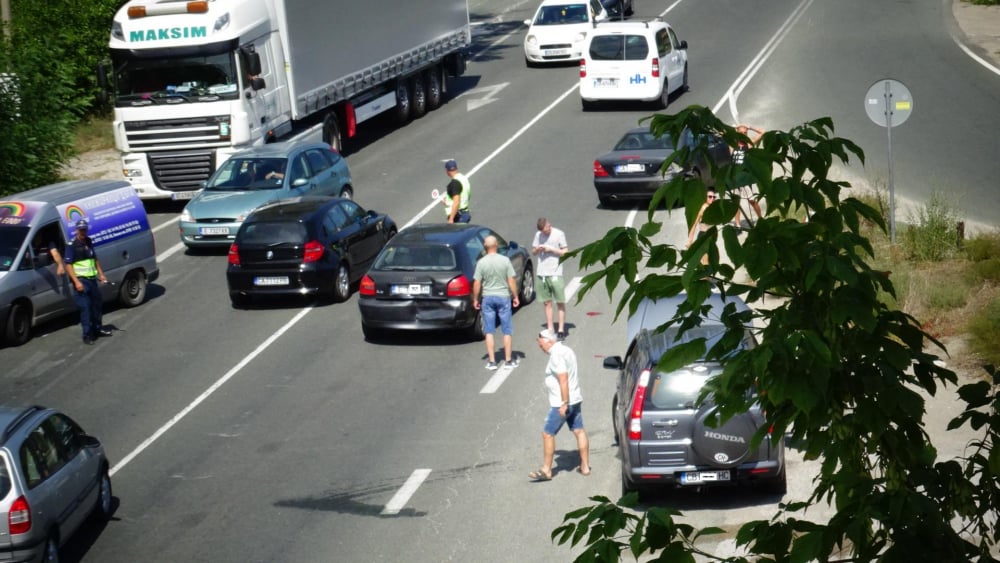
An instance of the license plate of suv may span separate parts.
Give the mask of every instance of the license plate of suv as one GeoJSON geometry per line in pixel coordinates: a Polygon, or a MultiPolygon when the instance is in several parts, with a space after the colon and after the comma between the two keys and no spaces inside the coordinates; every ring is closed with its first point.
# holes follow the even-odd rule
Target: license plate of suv
{"type": "Polygon", "coordinates": [[[706,471],[684,472],[681,475],[681,483],[685,485],[692,484],[697,484],[709,482],[730,481],[730,470],[721,470],[719,471],[706,471]]]}
{"type": "Polygon", "coordinates": [[[395,284],[391,286],[391,295],[407,295],[411,296],[426,295],[430,295],[430,286],[427,284],[395,284]]]}
{"type": "Polygon", "coordinates": [[[272,286],[289,285],[289,277],[285,276],[259,276],[254,278],[254,286],[272,286]]]}

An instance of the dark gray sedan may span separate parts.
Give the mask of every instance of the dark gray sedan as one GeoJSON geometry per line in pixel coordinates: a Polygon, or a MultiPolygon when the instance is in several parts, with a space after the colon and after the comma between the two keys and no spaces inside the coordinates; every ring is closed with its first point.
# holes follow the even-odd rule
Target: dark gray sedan
{"type": "MultiPolygon", "coordinates": [[[[618,202],[633,201],[648,201],[660,186],[681,174],[698,175],[708,187],[714,184],[708,165],[703,157],[699,157],[686,169],[673,163],[665,170],[661,170],[666,159],[678,149],[696,144],[696,137],[685,129],[676,148],[668,136],[656,138],[647,128],[639,127],[629,130],[620,138],[611,151],[597,157],[593,163],[594,185],[601,205],[606,207],[618,202]]],[[[720,137],[712,136],[707,139],[708,152],[718,167],[731,161],[729,148],[720,137]]]]}

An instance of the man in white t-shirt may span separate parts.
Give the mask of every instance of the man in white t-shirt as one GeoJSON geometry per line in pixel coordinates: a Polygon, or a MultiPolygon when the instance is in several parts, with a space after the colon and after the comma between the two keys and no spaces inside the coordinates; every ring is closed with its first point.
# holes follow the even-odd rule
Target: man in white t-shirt
{"type": "Polygon", "coordinates": [[[540,217],[537,222],[537,231],[532,242],[532,253],[537,257],[536,290],[539,297],[543,302],[548,330],[556,333],[558,340],[564,340],[566,336],[565,325],[565,288],[563,278],[563,269],[560,260],[563,255],[569,251],[564,231],[553,227],[545,217],[540,217]],[[553,323],[553,301],[558,309],[558,332],[555,331],[553,323]]]}
{"type": "Polygon", "coordinates": [[[540,332],[538,336],[538,345],[549,357],[545,372],[544,382],[548,398],[549,408],[542,432],[543,442],[543,463],[539,469],[528,474],[530,479],[537,481],[551,481],[555,447],[555,436],[565,423],[576,436],[580,461],[576,471],[585,476],[590,475],[591,469],[589,462],[589,441],[583,423],[581,407],[582,399],[579,383],[576,356],[570,348],[557,340],[556,335],[547,329],[540,332]]]}

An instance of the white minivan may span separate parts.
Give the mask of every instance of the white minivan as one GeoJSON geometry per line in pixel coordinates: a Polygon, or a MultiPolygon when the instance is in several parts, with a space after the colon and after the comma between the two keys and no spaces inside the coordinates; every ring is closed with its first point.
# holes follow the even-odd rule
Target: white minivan
{"type": "Polygon", "coordinates": [[[675,31],[664,21],[655,19],[647,21],[604,22],[597,24],[589,34],[580,63],[580,92],[584,111],[593,109],[597,102],[618,100],[655,101],[661,109],[667,107],[669,95],[676,91],[682,91],[688,87],[688,42],[678,40],[675,31]]]}

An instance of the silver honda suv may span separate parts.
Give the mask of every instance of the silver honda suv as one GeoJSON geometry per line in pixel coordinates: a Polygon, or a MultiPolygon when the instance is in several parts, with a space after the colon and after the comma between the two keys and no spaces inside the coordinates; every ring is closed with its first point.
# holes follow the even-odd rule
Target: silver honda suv
{"type": "Polygon", "coordinates": [[[105,452],[98,439],[88,435],[69,417],[56,410],[38,406],[24,407],[0,406],[0,526],[0,560],[17,562],[58,561],[60,546],[90,517],[108,520],[112,514],[112,491],[105,452]]]}
{"type": "MultiPolygon", "coordinates": [[[[724,369],[718,362],[698,361],[668,373],[657,371],[657,362],[667,350],[678,343],[676,326],[657,333],[656,328],[674,317],[678,304],[687,297],[683,294],[673,298],[643,302],[628,322],[628,346],[625,361],[619,355],[604,359],[604,367],[618,371],[618,382],[612,408],[614,432],[620,450],[622,494],[637,491],[641,493],[655,487],[703,487],[754,481],[768,492],[783,495],[786,491],[784,438],[767,433],[755,449],[751,439],[766,421],[756,405],[747,412],[733,417],[721,425],[709,422],[719,415],[710,397],[696,407],[696,401],[705,383],[724,369]]],[[[701,325],[684,332],[680,343],[704,337],[708,348],[714,345],[726,330],[719,316],[726,304],[732,303],[738,312],[748,310],[742,300],[732,297],[725,299],[715,292],[706,303],[711,307],[701,325]]],[[[747,329],[740,348],[749,349],[756,345],[754,335],[747,329]]]]}

